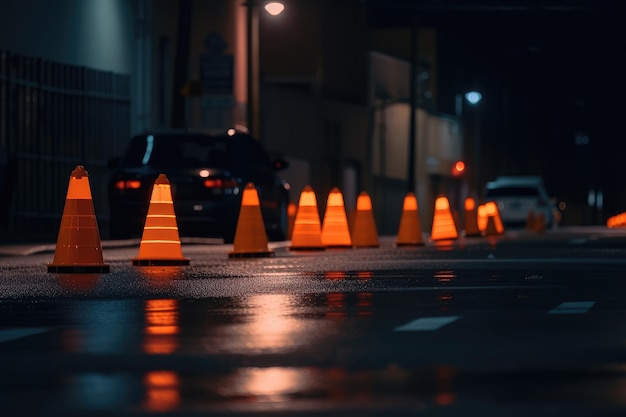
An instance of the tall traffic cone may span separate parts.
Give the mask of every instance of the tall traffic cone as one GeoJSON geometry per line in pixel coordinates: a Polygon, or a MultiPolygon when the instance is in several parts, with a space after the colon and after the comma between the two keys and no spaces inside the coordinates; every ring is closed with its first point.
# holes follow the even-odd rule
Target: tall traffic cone
{"type": "Polygon", "coordinates": [[[487,226],[487,209],[485,205],[486,204],[482,204],[477,207],[477,223],[479,231],[483,234],[485,233],[487,226]]]}
{"type": "Polygon", "coordinates": [[[294,223],[294,227],[292,235],[290,250],[324,250],[325,248],[321,238],[321,226],[316,196],[314,190],[307,184],[301,193],[294,223]]]}
{"type": "Polygon", "coordinates": [[[464,204],[465,217],[464,215],[464,226],[465,236],[468,237],[480,236],[481,232],[478,226],[478,218],[477,209],[475,201],[472,197],[466,197],[464,204]]]}
{"type": "Polygon", "coordinates": [[[414,193],[408,192],[405,196],[403,202],[403,206],[396,243],[396,246],[417,246],[424,245],[420,221],[418,213],[418,208],[417,199],[414,193]]]}
{"type": "Polygon", "coordinates": [[[546,228],[546,224],[545,215],[542,211],[537,215],[533,230],[538,233],[542,233],[545,232],[546,228]]]}
{"type": "Polygon", "coordinates": [[[487,236],[499,235],[504,233],[504,229],[502,221],[499,212],[498,208],[495,202],[492,201],[485,203],[487,219],[487,224],[486,229],[484,233],[487,236]]]}
{"type": "Polygon", "coordinates": [[[352,242],[346,214],[343,196],[339,188],[335,187],[329,192],[326,208],[321,229],[321,235],[322,243],[327,247],[341,248],[352,247],[352,242]]]}
{"type": "Polygon", "coordinates": [[[104,264],[99,232],[93,204],[87,171],[80,164],[72,171],[70,179],[53,261],[47,268],[50,273],[107,273],[111,270],[108,264],[104,264]]]}
{"type": "Polygon", "coordinates": [[[458,233],[451,211],[448,199],[444,196],[439,196],[435,202],[435,209],[431,233],[431,240],[435,241],[438,240],[449,240],[458,238],[458,233]]]}
{"type": "Polygon", "coordinates": [[[374,247],[379,247],[379,243],[376,225],[373,213],[371,198],[367,192],[363,191],[359,195],[357,199],[356,209],[354,212],[351,237],[353,246],[357,248],[374,247]]]}
{"type": "Polygon", "coordinates": [[[132,264],[136,266],[188,265],[191,261],[183,256],[171,191],[171,185],[165,174],[160,174],[154,183],[139,250],[138,256],[132,259],[132,264]]]}
{"type": "Polygon", "coordinates": [[[270,257],[274,256],[274,252],[268,249],[268,239],[264,223],[260,206],[260,202],[257,190],[253,183],[248,182],[244,190],[233,245],[233,251],[229,253],[229,258],[254,257],[270,257]]]}
{"type": "Polygon", "coordinates": [[[530,210],[527,215],[526,221],[525,224],[525,229],[531,231],[535,230],[535,226],[536,218],[533,210],[530,210]]]}
{"type": "Polygon", "coordinates": [[[293,227],[295,222],[295,218],[297,210],[297,206],[294,202],[290,202],[287,207],[287,214],[288,218],[287,225],[287,240],[291,240],[291,237],[293,233],[293,227]]]}

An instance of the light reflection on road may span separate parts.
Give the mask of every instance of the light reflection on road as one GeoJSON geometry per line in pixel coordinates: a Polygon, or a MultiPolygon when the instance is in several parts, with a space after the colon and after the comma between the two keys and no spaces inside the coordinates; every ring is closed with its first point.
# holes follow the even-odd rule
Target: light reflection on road
{"type": "Polygon", "coordinates": [[[75,274],[56,274],[57,279],[60,286],[62,288],[70,293],[81,294],[87,293],[95,288],[99,282],[102,274],[87,273],[79,274],[75,274]]]}
{"type": "Polygon", "coordinates": [[[144,383],[146,391],[146,395],[144,405],[147,410],[157,412],[164,412],[176,409],[179,405],[180,401],[180,378],[175,371],[149,371],[144,377],[144,383]]]}
{"type": "Polygon", "coordinates": [[[225,344],[230,345],[232,349],[228,349],[231,353],[239,352],[243,349],[255,352],[276,352],[297,349],[299,345],[304,345],[321,326],[319,322],[294,317],[298,309],[298,297],[286,294],[258,294],[246,297],[242,307],[247,316],[242,324],[235,326],[230,339],[224,340],[225,344]]]}
{"type": "Polygon", "coordinates": [[[170,354],[176,351],[179,345],[178,338],[179,329],[178,322],[178,301],[173,299],[155,299],[145,301],[146,322],[143,346],[144,352],[150,354],[170,354]]]}

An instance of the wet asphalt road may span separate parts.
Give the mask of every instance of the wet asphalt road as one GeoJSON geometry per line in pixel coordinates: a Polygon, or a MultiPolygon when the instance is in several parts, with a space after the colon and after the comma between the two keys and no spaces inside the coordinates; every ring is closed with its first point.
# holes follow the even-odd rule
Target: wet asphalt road
{"type": "Polygon", "coordinates": [[[185,244],[182,249],[192,265],[181,267],[132,267],[130,260],[136,255],[137,246],[104,249],[104,257],[112,273],[91,275],[47,274],[45,265],[52,261],[52,252],[0,257],[0,400],[2,415],[83,416],[406,416],[597,416],[626,415],[626,232],[595,228],[553,230],[541,235],[510,231],[496,239],[460,239],[450,243],[412,248],[395,248],[393,237],[381,238],[381,248],[314,252],[289,252],[285,243],[272,244],[276,257],[260,259],[228,259],[229,245],[185,244]]]}

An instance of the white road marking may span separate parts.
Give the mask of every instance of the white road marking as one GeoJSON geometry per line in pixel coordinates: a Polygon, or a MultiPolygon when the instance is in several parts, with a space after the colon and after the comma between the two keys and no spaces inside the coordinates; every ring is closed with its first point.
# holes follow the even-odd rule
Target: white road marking
{"type": "Polygon", "coordinates": [[[459,319],[461,316],[447,316],[445,317],[437,317],[419,318],[401,326],[395,328],[394,331],[434,331],[459,319]]]}
{"type": "Polygon", "coordinates": [[[42,333],[43,333],[49,330],[46,328],[23,328],[19,329],[4,330],[0,331],[0,343],[2,343],[42,333]]]}
{"type": "Polygon", "coordinates": [[[549,311],[549,314],[584,314],[588,312],[592,308],[596,301],[579,301],[577,302],[565,302],[561,304],[555,308],[549,311]]]}

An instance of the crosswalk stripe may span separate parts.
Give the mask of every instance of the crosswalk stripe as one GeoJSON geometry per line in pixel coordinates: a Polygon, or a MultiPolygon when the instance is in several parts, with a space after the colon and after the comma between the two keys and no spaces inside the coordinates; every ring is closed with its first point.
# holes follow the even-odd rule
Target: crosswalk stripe
{"type": "Polygon", "coordinates": [[[592,308],[596,301],[579,301],[577,302],[564,302],[559,305],[555,308],[549,311],[549,314],[584,314],[588,312],[592,308]]]}
{"type": "Polygon", "coordinates": [[[395,328],[394,331],[434,331],[459,319],[461,316],[446,316],[444,317],[437,317],[419,318],[401,326],[395,328]]]}

